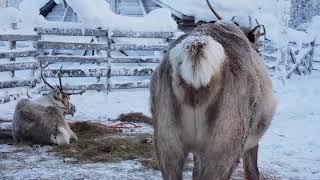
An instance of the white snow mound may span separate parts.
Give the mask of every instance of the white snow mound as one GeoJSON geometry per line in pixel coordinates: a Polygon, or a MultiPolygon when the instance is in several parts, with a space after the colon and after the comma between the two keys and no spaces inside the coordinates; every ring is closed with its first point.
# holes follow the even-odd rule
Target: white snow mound
{"type": "Polygon", "coordinates": [[[133,17],[118,15],[111,11],[109,3],[104,0],[95,0],[95,4],[90,0],[65,0],[68,4],[77,14],[81,22],[88,24],[96,25],[104,27],[111,29],[124,30],[147,31],[172,31],[177,30],[177,26],[176,22],[172,19],[170,11],[167,9],[157,9],[151,12],[144,17],[133,17]]]}

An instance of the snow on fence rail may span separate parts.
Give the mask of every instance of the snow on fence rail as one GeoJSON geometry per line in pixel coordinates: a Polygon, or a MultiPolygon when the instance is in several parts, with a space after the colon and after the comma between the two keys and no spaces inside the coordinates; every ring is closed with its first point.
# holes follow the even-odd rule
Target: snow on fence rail
{"type": "MultiPolygon", "coordinates": [[[[58,77],[60,72],[63,79],[62,81],[64,89],[71,90],[81,90],[85,89],[90,90],[96,90],[100,91],[109,89],[109,83],[108,81],[110,72],[109,59],[109,47],[108,42],[94,42],[93,37],[99,38],[101,36],[105,37],[107,35],[102,31],[93,29],[89,29],[84,33],[76,29],[45,28],[34,28],[41,37],[34,46],[38,49],[39,55],[36,59],[40,62],[42,67],[44,67],[43,72],[44,77],[51,83],[55,81],[58,77]],[[57,55],[52,53],[53,49],[55,51],[67,51],[71,52],[81,50],[85,52],[79,55],[69,55],[61,54],[57,55]],[[74,78],[97,78],[89,83],[85,83],[85,80],[74,80],[74,78]],[[100,53],[93,56],[85,56],[87,51],[96,52],[100,53]],[[81,38],[85,36],[94,36],[92,37],[86,38],[81,38]],[[70,35],[72,39],[67,41],[64,39],[70,39],[70,35]],[[65,77],[70,80],[66,82],[65,77]],[[101,51],[106,51],[105,53],[101,53],[101,51]]],[[[39,91],[48,90],[48,87],[42,86],[39,91]]]]}
{"type": "MultiPolygon", "coordinates": [[[[27,86],[32,87],[41,82],[38,74],[34,73],[32,79],[17,79],[14,71],[29,70],[33,71],[40,70],[40,64],[44,67],[43,74],[46,79],[50,82],[56,83],[60,70],[63,80],[63,85],[65,89],[74,90],[80,90],[84,89],[91,90],[104,91],[108,92],[112,89],[141,88],[146,88],[149,86],[150,76],[160,61],[169,44],[174,38],[174,32],[138,32],[110,31],[102,29],[78,28],[73,28],[39,27],[34,29],[38,34],[21,35],[17,34],[10,34],[0,35],[0,41],[7,41],[11,45],[9,50],[0,49],[0,59],[7,59],[7,62],[0,63],[0,72],[10,72],[12,79],[7,78],[0,82],[0,89],[13,88],[27,86]],[[16,41],[34,41],[34,48],[30,47],[24,48],[16,48],[16,41]],[[16,58],[21,58],[23,57],[37,57],[32,61],[16,61],[16,58]]],[[[291,66],[287,75],[288,79],[294,72],[298,74],[306,74],[312,70],[312,58],[316,44],[312,42],[305,47],[299,49],[292,47],[290,53],[292,60],[291,66]]],[[[0,104],[23,95],[20,93],[6,93],[4,97],[0,97],[0,104]]],[[[51,90],[42,83],[36,88],[36,92],[51,90]]],[[[272,54],[276,51],[269,48],[270,52],[266,50],[264,56],[272,60],[272,54]]]]}
{"type": "MultiPolygon", "coordinates": [[[[149,84],[149,78],[158,63],[160,62],[161,56],[157,55],[138,55],[129,55],[125,53],[119,56],[119,53],[111,53],[114,52],[137,51],[146,51],[151,52],[155,51],[163,53],[166,50],[170,40],[174,37],[174,32],[132,32],[114,31],[110,32],[102,29],[58,28],[47,28],[39,27],[35,29],[36,33],[19,35],[18,33],[0,35],[0,41],[7,41],[11,45],[9,50],[0,49],[0,59],[7,60],[0,63],[0,72],[6,72],[11,73],[11,78],[7,77],[0,82],[0,94],[5,96],[0,97],[0,103],[4,103],[21,96],[25,96],[26,93],[7,93],[12,90],[10,88],[24,87],[24,86],[33,88],[35,92],[51,90],[43,84],[39,76],[40,67],[44,68],[42,72],[45,78],[52,84],[56,84],[59,72],[61,72],[63,85],[65,89],[78,90],[86,89],[99,91],[104,90],[108,91],[112,89],[133,88],[146,88],[149,84]],[[15,71],[30,70],[34,73],[31,79],[18,79],[15,75],[15,71]],[[34,41],[33,47],[16,48],[16,41],[34,41]],[[118,42],[118,38],[131,38],[131,41],[118,42]],[[161,42],[149,42],[149,39],[161,39],[161,42]],[[27,57],[27,60],[21,61],[20,60],[27,57]],[[77,54],[79,50],[83,53],[77,54]],[[140,42],[141,38],[145,40],[140,42]],[[19,61],[15,61],[18,57],[19,61]],[[35,86],[40,83],[41,85],[35,86]]],[[[21,89],[15,90],[15,92],[19,92],[21,89]]]]}
{"type": "Polygon", "coordinates": [[[311,73],[313,69],[314,54],[315,48],[315,40],[313,40],[313,41],[307,44],[304,44],[302,48],[300,47],[298,48],[294,46],[292,46],[289,48],[289,52],[291,59],[292,63],[291,61],[290,69],[287,71],[286,78],[290,78],[293,73],[295,73],[299,75],[302,75],[311,74],[311,73]]]}
{"type": "MultiPolygon", "coordinates": [[[[90,84],[86,86],[82,84],[76,85],[66,84],[66,89],[84,89],[105,90],[129,88],[143,88],[148,87],[150,76],[155,68],[161,57],[156,55],[132,55],[124,54],[120,55],[112,52],[137,51],[160,52],[160,54],[167,49],[169,42],[174,36],[174,32],[157,32],[109,31],[101,29],[77,28],[52,28],[39,27],[34,28],[41,37],[46,36],[37,41],[36,47],[41,54],[36,58],[40,62],[46,64],[63,63],[67,62],[74,63],[82,63],[77,67],[65,68],[63,67],[61,71],[62,77],[96,77],[100,83],[94,85],[90,84]],[[94,56],[91,56],[49,55],[45,53],[48,49],[61,50],[90,50],[94,51],[94,56]],[[85,42],[79,41],[80,37],[92,37],[93,41],[89,42],[85,42]],[[62,40],[61,37],[68,37],[74,37],[74,42],[62,40]],[[48,39],[49,36],[53,36],[56,38],[48,39]],[[123,41],[117,41],[122,38],[126,39],[123,41]],[[106,79],[101,83],[101,78],[106,79]],[[93,63],[97,66],[92,67],[93,63]],[[154,42],[155,39],[160,41],[154,42]],[[143,77],[142,79],[137,77],[143,77]]],[[[59,67],[55,66],[57,69],[46,68],[43,73],[46,78],[58,78],[59,67]]]]}

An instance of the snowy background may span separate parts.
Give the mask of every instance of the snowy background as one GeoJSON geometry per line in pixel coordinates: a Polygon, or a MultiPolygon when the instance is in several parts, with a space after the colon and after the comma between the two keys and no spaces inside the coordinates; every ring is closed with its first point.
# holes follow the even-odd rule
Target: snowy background
{"type": "MultiPolygon", "coordinates": [[[[314,70],[311,75],[301,76],[294,75],[289,79],[284,79],[276,72],[270,71],[274,85],[274,90],[278,100],[278,108],[270,129],[263,138],[260,144],[259,165],[262,172],[275,174],[279,179],[306,180],[320,180],[320,142],[319,138],[320,124],[320,71],[314,70]]],[[[78,163],[57,157],[50,153],[50,147],[33,148],[29,147],[17,147],[10,145],[0,145],[0,179],[32,179],[39,178],[58,179],[62,177],[69,179],[77,179],[81,178],[90,179],[161,179],[160,172],[143,168],[138,162],[129,161],[113,164],[102,163],[88,164],[78,163]]],[[[320,3],[316,0],[312,1],[313,6],[312,12],[307,13],[306,18],[294,21],[294,28],[289,28],[290,14],[295,11],[291,9],[289,1],[267,0],[247,0],[243,1],[233,0],[217,0],[213,1],[217,11],[229,20],[234,16],[241,25],[249,25],[248,16],[258,19],[260,23],[266,25],[268,33],[267,38],[272,40],[276,48],[283,48],[283,43],[294,42],[301,45],[314,39],[319,45],[320,31],[320,16],[317,16],[316,10],[320,3]]],[[[176,22],[172,20],[169,9],[158,9],[143,17],[130,17],[114,14],[110,9],[110,5],[104,0],[83,0],[66,0],[84,26],[100,26],[113,29],[149,31],[155,30],[162,31],[178,31],[176,22]]],[[[110,93],[90,91],[81,96],[73,96],[71,100],[77,107],[77,111],[74,117],[66,117],[71,121],[82,121],[89,120],[109,124],[108,119],[115,119],[120,113],[133,112],[141,112],[150,116],[149,105],[149,89],[132,89],[130,90],[114,90],[110,93]]],[[[21,4],[11,1],[12,7],[0,9],[0,35],[10,31],[10,23],[19,22],[20,33],[30,33],[34,26],[52,24],[39,14],[39,10],[48,0],[24,0],[21,4]]],[[[195,16],[197,20],[210,20],[214,19],[207,7],[205,1],[185,0],[160,0],[163,2],[185,14],[195,16]]],[[[0,104],[0,118],[11,119],[17,100],[4,104],[0,104]]],[[[141,129],[135,129],[135,131],[152,133],[152,127],[144,124],[141,129]]],[[[320,60],[320,48],[316,47],[314,60],[320,60]]],[[[1,73],[0,80],[11,78],[7,74],[1,73]]],[[[3,123],[1,127],[10,126],[10,123],[3,123]]],[[[190,171],[185,175],[190,180],[190,171]]],[[[17,91],[26,90],[18,87],[17,91]]],[[[58,4],[63,2],[56,0],[58,4]]],[[[31,46],[27,42],[25,46],[31,46]]],[[[0,93],[5,93],[3,89],[0,93]]]]}

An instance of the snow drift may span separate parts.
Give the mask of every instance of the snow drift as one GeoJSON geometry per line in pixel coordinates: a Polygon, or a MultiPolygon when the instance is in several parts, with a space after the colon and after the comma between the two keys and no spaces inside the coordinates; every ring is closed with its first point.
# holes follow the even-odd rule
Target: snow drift
{"type": "MultiPolygon", "coordinates": [[[[253,17],[252,18],[252,24],[255,25],[255,18],[258,18],[259,23],[263,24],[267,27],[268,31],[268,39],[277,39],[279,35],[279,31],[280,18],[278,18],[280,9],[277,0],[248,0],[244,1],[236,0],[209,0],[214,8],[225,18],[230,20],[236,15],[235,21],[239,23],[244,26],[249,26],[249,16],[253,17]]],[[[205,0],[159,0],[163,3],[184,14],[195,17],[196,21],[201,21],[199,20],[208,21],[216,20],[216,18],[209,9],[205,0]]]]}
{"type": "Polygon", "coordinates": [[[93,4],[91,0],[65,0],[68,4],[77,14],[81,22],[92,25],[105,27],[110,29],[123,30],[148,31],[172,31],[177,30],[177,25],[175,21],[171,17],[171,12],[167,9],[157,9],[151,12],[144,17],[133,17],[118,15],[112,12],[109,4],[104,0],[95,0],[93,4]]]}

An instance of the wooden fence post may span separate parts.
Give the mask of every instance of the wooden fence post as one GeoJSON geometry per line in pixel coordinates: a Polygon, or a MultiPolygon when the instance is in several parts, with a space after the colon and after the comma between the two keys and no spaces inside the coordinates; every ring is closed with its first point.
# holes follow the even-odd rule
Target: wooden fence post
{"type": "Polygon", "coordinates": [[[108,71],[107,78],[107,95],[111,90],[111,61],[110,63],[111,57],[111,40],[112,42],[111,36],[112,32],[111,34],[108,30],[106,36],[107,40],[106,38],[108,44],[107,55],[107,67],[108,71]]]}
{"type": "MultiPolygon", "coordinates": [[[[10,50],[12,50],[16,49],[16,41],[12,40],[14,41],[10,41],[10,50]]],[[[11,23],[11,26],[13,30],[16,29],[17,29],[17,23],[11,23]]],[[[11,77],[14,77],[15,75],[15,71],[11,71],[11,77]]],[[[9,59],[11,60],[9,61],[15,61],[15,58],[13,57],[9,59]]]]}
{"type": "Polygon", "coordinates": [[[314,53],[315,47],[316,39],[314,39],[311,43],[312,48],[310,54],[311,58],[310,56],[310,66],[309,69],[310,67],[309,72],[311,75],[313,68],[313,66],[314,53]]]}

